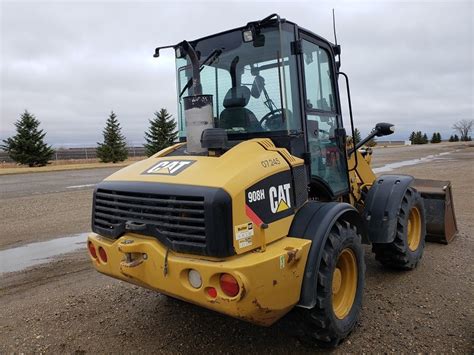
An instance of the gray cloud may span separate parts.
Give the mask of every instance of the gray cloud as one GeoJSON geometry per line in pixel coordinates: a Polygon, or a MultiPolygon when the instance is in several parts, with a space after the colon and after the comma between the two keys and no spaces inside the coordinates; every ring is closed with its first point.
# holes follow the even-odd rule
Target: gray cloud
{"type": "Polygon", "coordinates": [[[331,7],[336,8],[339,41],[342,46],[342,70],[349,74],[356,123],[365,134],[377,121],[388,121],[397,124],[399,138],[404,138],[411,130],[441,131],[444,136],[451,134],[451,124],[461,118],[473,118],[474,55],[473,2],[454,1],[318,2],[306,2],[227,2],[116,2],[1,2],[1,56],[0,139],[13,134],[13,123],[24,109],[30,110],[41,120],[49,142],[56,145],[75,144],[94,144],[100,139],[104,122],[111,109],[116,112],[122,124],[124,133],[131,143],[140,144],[143,140],[143,134],[154,111],[164,106],[175,115],[176,109],[174,60],[171,52],[157,59],[151,58],[155,46],[176,43],[183,39],[192,39],[242,25],[274,12],[332,40],[331,7]]]}

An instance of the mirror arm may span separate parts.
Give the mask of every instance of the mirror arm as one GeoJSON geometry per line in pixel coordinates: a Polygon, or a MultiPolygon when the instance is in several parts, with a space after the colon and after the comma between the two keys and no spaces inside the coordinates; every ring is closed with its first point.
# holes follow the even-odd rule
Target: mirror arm
{"type": "Polygon", "coordinates": [[[351,154],[356,150],[363,146],[366,143],[372,139],[379,134],[379,131],[376,129],[374,129],[369,135],[358,143],[354,148],[350,150],[349,154],[351,154]]]}
{"type": "Polygon", "coordinates": [[[159,53],[161,49],[173,48],[177,47],[174,45],[167,45],[169,46],[164,46],[158,47],[155,49],[155,53],[154,53],[153,57],[157,58],[159,57],[159,53]]]}

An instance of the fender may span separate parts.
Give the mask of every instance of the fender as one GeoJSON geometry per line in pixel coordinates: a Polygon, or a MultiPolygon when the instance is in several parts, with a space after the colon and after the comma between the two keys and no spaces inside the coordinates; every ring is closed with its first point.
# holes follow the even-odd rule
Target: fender
{"type": "Polygon", "coordinates": [[[299,306],[305,308],[312,308],[316,305],[317,279],[317,275],[322,255],[322,251],[331,229],[335,222],[339,220],[343,220],[349,222],[357,227],[358,233],[362,234],[363,240],[366,236],[366,231],[365,226],[357,210],[351,205],[347,203],[310,201],[300,208],[294,218],[288,235],[292,237],[308,239],[312,241],[306,265],[300,297],[299,306]]]}
{"type": "Polygon", "coordinates": [[[365,205],[362,217],[367,226],[369,239],[371,243],[391,243],[395,238],[397,219],[403,198],[409,186],[414,180],[413,176],[405,175],[384,175],[377,178],[370,189],[365,200],[365,205]]]}

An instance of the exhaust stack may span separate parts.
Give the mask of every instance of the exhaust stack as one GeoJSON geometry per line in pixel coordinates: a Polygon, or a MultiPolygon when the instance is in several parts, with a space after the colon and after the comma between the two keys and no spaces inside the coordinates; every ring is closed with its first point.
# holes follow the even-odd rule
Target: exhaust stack
{"type": "Polygon", "coordinates": [[[203,95],[200,74],[200,65],[198,55],[190,43],[185,40],[176,45],[156,47],[154,57],[159,57],[159,53],[161,49],[170,48],[175,48],[175,53],[177,58],[181,58],[187,55],[191,63],[192,73],[192,77],[191,86],[186,85],[185,89],[187,88],[192,89],[192,95],[183,98],[186,129],[187,145],[186,151],[190,154],[199,154],[208,151],[201,146],[201,135],[205,129],[213,128],[213,95],[203,95]]]}
{"type": "Polygon", "coordinates": [[[191,154],[197,154],[207,152],[207,148],[203,148],[201,144],[201,136],[205,129],[213,128],[213,107],[212,105],[213,95],[194,95],[192,96],[183,97],[184,107],[184,111],[186,127],[187,145],[187,152],[191,154]]]}

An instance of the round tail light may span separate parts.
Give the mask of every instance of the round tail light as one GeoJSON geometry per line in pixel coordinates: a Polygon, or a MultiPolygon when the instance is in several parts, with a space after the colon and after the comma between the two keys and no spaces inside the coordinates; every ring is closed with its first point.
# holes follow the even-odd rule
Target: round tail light
{"type": "Polygon", "coordinates": [[[93,243],[89,241],[88,244],[88,249],[91,256],[95,259],[97,258],[97,255],[95,247],[93,243]]]}
{"type": "Polygon", "coordinates": [[[99,247],[99,255],[101,260],[105,263],[107,262],[107,255],[105,249],[104,249],[101,247],[99,247]]]}
{"type": "Polygon", "coordinates": [[[216,298],[217,296],[217,291],[214,287],[210,287],[206,289],[208,295],[212,298],[216,298]]]}
{"type": "Polygon", "coordinates": [[[220,286],[222,290],[226,295],[230,297],[234,297],[239,293],[240,289],[240,287],[236,279],[232,275],[228,274],[222,274],[220,277],[220,286]]]}
{"type": "Polygon", "coordinates": [[[202,281],[200,273],[196,270],[192,269],[190,269],[188,273],[188,278],[189,282],[193,288],[198,289],[201,287],[202,283],[202,281]]]}

